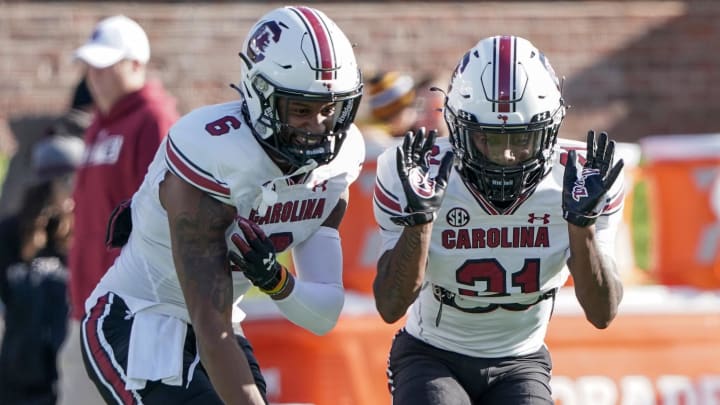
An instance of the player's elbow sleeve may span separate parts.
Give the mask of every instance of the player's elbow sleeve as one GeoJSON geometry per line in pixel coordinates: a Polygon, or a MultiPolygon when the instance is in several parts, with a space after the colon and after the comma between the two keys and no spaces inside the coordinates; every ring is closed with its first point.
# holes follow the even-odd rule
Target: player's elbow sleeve
{"type": "Polygon", "coordinates": [[[344,304],[344,290],[341,284],[324,284],[297,282],[293,292],[286,299],[275,301],[278,307],[290,321],[317,335],[327,334],[337,323],[344,304]]]}
{"type": "Polygon", "coordinates": [[[329,306],[328,310],[323,314],[319,314],[317,322],[315,322],[311,330],[311,332],[317,335],[324,335],[328,333],[337,325],[344,303],[344,291],[342,286],[333,286],[336,290],[332,295],[332,297],[328,300],[329,306]]]}

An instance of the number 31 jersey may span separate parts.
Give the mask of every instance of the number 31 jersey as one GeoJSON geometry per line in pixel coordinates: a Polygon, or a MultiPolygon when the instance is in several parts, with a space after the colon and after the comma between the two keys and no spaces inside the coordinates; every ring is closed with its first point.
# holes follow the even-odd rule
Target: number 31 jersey
{"type": "MultiPolygon", "coordinates": [[[[568,226],[562,215],[562,181],[568,149],[578,150],[578,168],[585,162],[585,143],[559,139],[555,150],[551,172],[542,180],[533,193],[500,212],[472,187],[465,183],[454,167],[451,172],[444,199],[433,225],[427,268],[419,296],[410,307],[405,329],[415,337],[439,348],[476,357],[499,357],[523,355],[535,352],[543,345],[547,326],[553,308],[554,292],[566,282],[569,272],[565,266],[569,253],[568,226]]],[[[402,227],[395,225],[389,218],[403,215],[406,200],[396,167],[396,152],[394,148],[379,156],[373,209],[382,237],[381,254],[394,247],[401,235],[402,227]]],[[[603,202],[602,214],[596,223],[597,242],[604,253],[612,256],[614,250],[613,242],[621,216],[623,197],[623,179],[620,175],[603,202]]],[[[431,176],[435,175],[441,157],[451,149],[448,138],[439,138],[430,159],[431,176]]]]}

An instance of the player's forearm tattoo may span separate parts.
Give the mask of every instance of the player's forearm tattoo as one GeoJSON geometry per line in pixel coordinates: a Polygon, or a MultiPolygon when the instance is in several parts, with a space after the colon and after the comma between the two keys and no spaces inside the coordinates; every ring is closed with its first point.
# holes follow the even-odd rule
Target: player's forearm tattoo
{"type": "Polygon", "coordinates": [[[402,246],[396,246],[394,252],[396,255],[392,260],[389,256],[384,258],[383,262],[379,268],[380,289],[386,308],[391,309],[393,313],[398,312],[404,313],[417,296],[419,292],[422,281],[423,268],[418,271],[416,253],[422,249],[423,241],[423,235],[418,233],[404,239],[402,246]]]}
{"type": "Polygon", "coordinates": [[[197,210],[193,212],[185,212],[177,216],[174,222],[170,224],[174,231],[176,246],[180,260],[178,264],[178,274],[185,280],[187,285],[192,288],[199,294],[209,298],[213,308],[221,312],[226,311],[232,303],[232,281],[229,269],[226,265],[226,246],[224,236],[225,229],[232,219],[222,205],[205,195],[199,202],[197,210]]]}
{"type": "MultiPolygon", "coordinates": [[[[394,288],[398,290],[402,291],[404,285],[407,291],[408,282],[414,282],[417,278],[416,268],[412,260],[413,251],[420,249],[421,241],[416,237],[407,239],[406,249],[401,250],[400,255],[396,261],[397,266],[399,271],[391,271],[391,280],[394,288]]],[[[409,297],[402,297],[405,298],[414,299],[414,295],[409,297]]],[[[412,292],[414,290],[408,290],[412,292]]]]}

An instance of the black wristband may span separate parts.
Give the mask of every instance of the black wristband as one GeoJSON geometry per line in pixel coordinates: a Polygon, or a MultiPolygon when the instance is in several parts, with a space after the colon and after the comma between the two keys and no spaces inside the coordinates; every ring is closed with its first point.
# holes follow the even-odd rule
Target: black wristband
{"type": "Polygon", "coordinates": [[[564,211],[563,216],[566,221],[574,225],[581,227],[587,227],[592,225],[596,222],[597,216],[588,216],[570,212],[568,211],[564,211]]]}
{"type": "Polygon", "coordinates": [[[435,216],[433,212],[416,212],[408,215],[402,216],[398,216],[390,217],[391,221],[396,224],[402,226],[406,227],[419,225],[429,223],[433,221],[435,216]]]}

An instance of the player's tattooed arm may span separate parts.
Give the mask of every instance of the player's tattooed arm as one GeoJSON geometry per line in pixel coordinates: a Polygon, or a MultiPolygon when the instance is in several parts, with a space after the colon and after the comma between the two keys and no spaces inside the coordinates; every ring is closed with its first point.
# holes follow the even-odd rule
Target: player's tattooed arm
{"type": "Polygon", "coordinates": [[[396,165],[397,175],[402,185],[407,204],[402,214],[390,217],[391,221],[403,227],[402,233],[395,246],[381,256],[373,285],[376,307],[384,321],[392,323],[401,318],[416,298],[422,286],[428,255],[433,222],[442,203],[453,163],[453,154],[447,151],[440,161],[437,174],[433,178],[429,175],[430,158],[438,131],[432,130],[427,133],[424,127],[415,132],[409,131],[404,137],[402,146],[396,149],[396,165]]]}
{"type": "Polygon", "coordinates": [[[225,316],[229,316],[232,303],[232,280],[229,272],[224,266],[227,251],[224,236],[224,231],[229,224],[228,217],[232,219],[233,208],[222,204],[203,193],[198,199],[196,212],[183,211],[176,214],[170,223],[177,260],[176,270],[185,291],[193,292],[188,298],[192,300],[197,299],[206,300],[210,304],[209,308],[225,316]]]}
{"type": "Polygon", "coordinates": [[[615,142],[609,139],[607,133],[603,132],[597,137],[592,129],[587,136],[587,155],[580,174],[578,174],[575,151],[569,151],[565,169],[563,186],[563,216],[567,220],[570,243],[570,256],[568,260],[568,267],[574,279],[575,293],[589,321],[596,327],[602,329],[607,327],[616,315],[623,293],[623,289],[620,276],[613,258],[602,251],[596,240],[594,224],[602,212],[607,195],[621,174],[624,163],[622,159],[614,160],[615,142]]]}
{"type": "Polygon", "coordinates": [[[569,224],[568,228],[569,232],[571,256],[568,260],[568,267],[573,277],[575,294],[585,313],[586,317],[596,328],[603,329],[609,325],[616,315],[618,308],[623,296],[623,288],[621,278],[614,259],[601,251],[595,239],[595,227],[581,227],[569,224]]]}
{"type": "Polygon", "coordinates": [[[376,308],[385,322],[393,323],[400,319],[406,312],[408,308],[416,298],[422,285],[427,261],[432,227],[432,223],[405,227],[401,236],[394,248],[384,253],[378,261],[377,272],[373,285],[376,308]]]}
{"type": "Polygon", "coordinates": [[[160,200],[167,213],[175,268],[197,339],[201,360],[213,384],[225,403],[243,403],[262,404],[263,400],[255,384],[245,355],[235,339],[231,324],[232,302],[232,280],[227,259],[227,249],[224,232],[234,219],[235,209],[219,202],[168,171],[160,187],[160,200]]]}

